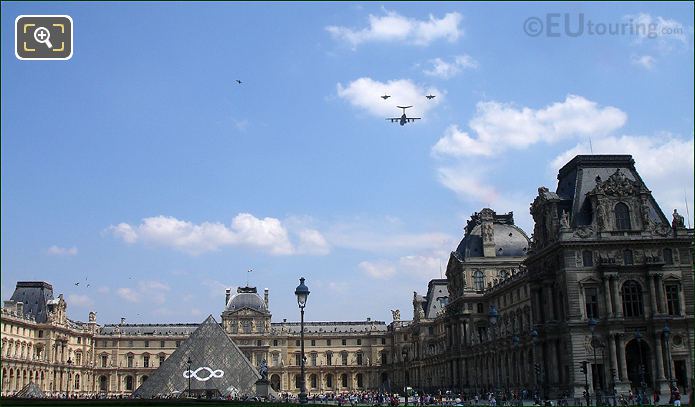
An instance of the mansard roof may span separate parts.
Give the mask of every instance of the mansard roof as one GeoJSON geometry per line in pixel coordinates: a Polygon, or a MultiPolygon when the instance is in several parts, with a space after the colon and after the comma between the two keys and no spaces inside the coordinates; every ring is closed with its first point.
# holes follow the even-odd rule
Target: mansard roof
{"type": "Polygon", "coordinates": [[[53,289],[51,284],[41,281],[24,281],[17,282],[15,290],[10,300],[16,302],[23,302],[23,311],[25,318],[30,316],[40,323],[45,323],[48,319],[48,315],[47,304],[53,300],[53,289]]]}

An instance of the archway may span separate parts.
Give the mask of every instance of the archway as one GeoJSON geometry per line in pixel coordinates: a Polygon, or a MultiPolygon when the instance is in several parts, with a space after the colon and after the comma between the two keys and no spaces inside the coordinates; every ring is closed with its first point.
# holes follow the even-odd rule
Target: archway
{"type": "Polygon", "coordinates": [[[651,361],[650,349],[646,341],[633,339],[626,346],[625,350],[627,370],[628,370],[628,378],[634,387],[639,387],[641,380],[640,366],[643,366],[644,372],[644,382],[649,386],[652,382],[651,365],[650,361],[651,361]]]}
{"type": "Polygon", "coordinates": [[[280,376],[276,374],[273,374],[270,380],[272,389],[279,393],[280,390],[280,376]]]}
{"type": "Polygon", "coordinates": [[[105,392],[109,391],[108,390],[107,385],[107,377],[102,375],[102,376],[99,377],[99,387],[100,391],[105,392]]]}

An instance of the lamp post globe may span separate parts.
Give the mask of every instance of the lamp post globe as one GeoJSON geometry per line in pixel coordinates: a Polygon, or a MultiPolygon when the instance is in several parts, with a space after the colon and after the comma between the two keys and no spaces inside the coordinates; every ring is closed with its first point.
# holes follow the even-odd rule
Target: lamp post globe
{"type": "Polygon", "coordinates": [[[300,390],[299,397],[299,403],[306,404],[308,401],[305,382],[305,360],[304,337],[304,310],[310,292],[307,286],[304,284],[305,278],[301,276],[300,283],[295,290],[295,294],[297,298],[297,302],[300,309],[300,332],[301,354],[300,390]]]}

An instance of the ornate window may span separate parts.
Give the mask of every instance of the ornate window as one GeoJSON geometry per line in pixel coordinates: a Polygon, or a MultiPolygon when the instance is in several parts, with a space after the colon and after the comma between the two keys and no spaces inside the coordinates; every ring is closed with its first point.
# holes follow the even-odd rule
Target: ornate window
{"type": "Polygon", "coordinates": [[[673,254],[671,249],[670,248],[667,248],[663,249],[663,259],[666,265],[673,265],[673,254]]]}
{"type": "Polygon", "coordinates": [[[252,324],[251,320],[247,320],[242,320],[242,325],[243,333],[248,334],[250,334],[252,329],[252,324]]]}
{"type": "Polygon", "coordinates": [[[341,353],[341,357],[342,365],[347,365],[348,363],[348,352],[344,351],[342,352],[341,353]]]}
{"type": "Polygon", "coordinates": [[[104,354],[105,355],[101,355],[101,367],[105,368],[106,366],[107,368],[108,359],[108,355],[104,354]]]}
{"type": "Polygon", "coordinates": [[[297,366],[301,366],[301,353],[296,353],[295,356],[295,365],[297,366]]]}
{"type": "Polygon", "coordinates": [[[633,265],[634,263],[633,253],[632,250],[627,249],[623,251],[623,264],[626,265],[633,265]]]}
{"type": "Polygon", "coordinates": [[[598,298],[599,292],[598,288],[594,287],[586,287],[584,289],[586,310],[586,314],[587,318],[591,319],[595,319],[599,318],[599,302],[598,298]]]}
{"type": "Polygon", "coordinates": [[[356,376],[357,386],[358,388],[362,388],[364,387],[363,380],[363,375],[360,373],[359,372],[356,376]]]}
{"type": "Polygon", "coordinates": [[[160,366],[164,363],[166,356],[160,354],[159,357],[159,364],[160,366]]]}
{"type": "Polygon", "coordinates": [[[295,375],[295,388],[301,388],[301,375],[295,375]]]}
{"type": "Polygon", "coordinates": [[[125,384],[126,390],[131,391],[133,390],[133,377],[129,375],[130,376],[126,376],[125,380],[125,384]]]}
{"type": "Polygon", "coordinates": [[[272,353],[272,366],[275,367],[279,366],[279,356],[280,354],[276,352],[272,353]]]}
{"type": "Polygon", "coordinates": [[[474,288],[476,291],[480,291],[484,290],[485,287],[484,282],[484,275],[482,271],[478,270],[476,270],[473,274],[473,284],[474,288]]]}
{"type": "Polygon", "coordinates": [[[127,367],[131,368],[133,367],[133,363],[134,355],[130,353],[127,356],[127,367]]]}
{"type": "Polygon", "coordinates": [[[386,365],[387,363],[387,353],[386,351],[382,351],[380,355],[380,361],[381,365],[386,365]]]}
{"type": "Polygon", "coordinates": [[[82,364],[82,353],[80,352],[76,352],[75,355],[75,365],[77,366],[81,366],[82,364]]]}
{"type": "Polygon", "coordinates": [[[590,250],[586,250],[582,252],[583,267],[592,267],[593,265],[593,254],[590,250]]]}
{"type": "MultiPolygon", "coordinates": [[[[332,356],[333,356],[332,352],[327,352],[326,355],[326,363],[328,366],[332,366],[332,356]]],[[[330,385],[329,387],[331,387],[330,385]]]]}
{"type": "Polygon", "coordinates": [[[357,345],[361,345],[361,339],[357,339],[357,345]]]}
{"type": "Polygon", "coordinates": [[[614,207],[616,230],[629,230],[631,229],[629,209],[627,205],[621,202],[614,207]]]}
{"type": "Polygon", "coordinates": [[[318,354],[316,352],[312,352],[311,355],[311,366],[317,366],[317,360],[318,354]]]}
{"type": "Polygon", "coordinates": [[[623,284],[622,290],[623,298],[623,311],[625,317],[638,317],[643,315],[642,290],[640,284],[633,280],[629,280],[623,284]]]}
{"type": "Polygon", "coordinates": [[[80,375],[78,374],[76,374],[74,380],[74,388],[75,390],[79,390],[80,388],[80,375]]]}
{"type": "Polygon", "coordinates": [[[143,355],[143,367],[147,368],[150,367],[150,356],[148,355],[143,355]]]}
{"type": "Polygon", "coordinates": [[[333,388],[333,378],[332,374],[328,374],[326,377],[326,387],[330,389],[331,388],[333,388]]]}
{"type": "Polygon", "coordinates": [[[317,378],[316,374],[312,374],[310,377],[310,386],[312,389],[316,389],[317,387],[317,378]]]}
{"type": "Polygon", "coordinates": [[[669,315],[680,315],[680,292],[678,284],[669,284],[665,286],[666,296],[668,312],[669,315]]]}
{"type": "Polygon", "coordinates": [[[348,386],[348,378],[347,374],[343,373],[342,375],[341,373],[341,385],[343,388],[347,388],[348,386]]]}
{"type": "Polygon", "coordinates": [[[357,365],[363,365],[363,354],[361,353],[357,353],[356,356],[356,361],[357,365]]]}

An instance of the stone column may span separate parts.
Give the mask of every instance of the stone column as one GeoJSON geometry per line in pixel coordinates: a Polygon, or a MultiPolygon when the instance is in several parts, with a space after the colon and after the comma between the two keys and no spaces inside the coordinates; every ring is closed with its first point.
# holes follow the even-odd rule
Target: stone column
{"type": "Polygon", "coordinates": [[[647,282],[649,286],[650,298],[651,315],[653,316],[657,314],[658,310],[657,309],[656,294],[654,276],[652,275],[647,275],[647,282]]]}
{"type": "Polygon", "coordinates": [[[617,276],[616,275],[613,279],[612,296],[613,302],[615,309],[615,318],[622,318],[622,299],[619,295],[618,287],[619,283],[617,276]]]}
{"type": "Polygon", "coordinates": [[[611,380],[619,381],[619,377],[618,364],[616,352],[615,335],[609,333],[608,337],[609,351],[609,357],[611,369],[615,372],[616,378],[610,377],[609,378],[609,384],[611,380]]]}
{"type": "Polygon", "coordinates": [[[627,367],[626,363],[625,344],[624,334],[617,334],[618,340],[618,353],[619,359],[620,377],[621,381],[626,382],[628,381],[627,367]]]}
{"type": "Polygon", "coordinates": [[[659,330],[655,333],[654,344],[655,342],[654,351],[656,358],[656,380],[659,382],[666,380],[664,373],[663,353],[663,349],[661,341],[661,333],[659,330]]]}
{"type": "Polygon", "coordinates": [[[609,318],[613,318],[613,309],[612,305],[610,288],[609,279],[608,277],[603,277],[604,293],[605,297],[606,315],[609,318]]]}

